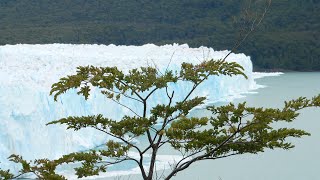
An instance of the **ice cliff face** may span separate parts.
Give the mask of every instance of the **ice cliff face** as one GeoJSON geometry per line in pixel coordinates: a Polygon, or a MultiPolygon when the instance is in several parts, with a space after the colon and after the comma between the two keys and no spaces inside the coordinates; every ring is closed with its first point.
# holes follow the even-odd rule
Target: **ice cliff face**
{"type": "MultiPolygon", "coordinates": [[[[93,93],[87,102],[73,91],[70,91],[59,98],[58,102],[53,102],[53,97],[49,96],[50,86],[62,77],[75,73],[76,67],[81,65],[110,66],[115,66],[125,71],[142,66],[155,65],[161,70],[166,69],[171,58],[169,69],[177,70],[182,62],[198,63],[205,59],[219,59],[224,57],[229,51],[215,51],[210,48],[203,47],[197,48],[190,48],[186,45],[173,45],[157,46],[150,44],[142,46],[87,45],[48,44],[50,45],[12,45],[0,46],[0,163],[0,167],[10,167],[6,158],[13,153],[19,154],[28,159],[47,157],[54,158],[70,152],[92,148],[105,142],[109,137],[96,131],[89,129],[77,132],[67,131],[61,126],[46,126],[45,124],[53,120],[72,115],[77,116],[101,113],[111,118],[118,119],[123,115],[130,112],[105,98],[98,93],[93,93]]],[[[243,66],[249,79],[245,81],[244,77],[213,77],[207,81],[196,91],[195,95],[208,97],[210,101],[220,100],[232,95],[237,95],[257,87],[252,77],[252,64],[249,57],[242,54],[232,54],[227,61],[235,61],[243,66]]],[[[178,86],[169,87],[175,90],[176,100],[182,97],[189,88],[189,84],[185,83],[178,86]]],[[[164,93],[160,92],[152,97],[150,106],[163,102],[164,93]]],[[[127,105],[136,108],[134,102],[128,101],[127,105]]]]}

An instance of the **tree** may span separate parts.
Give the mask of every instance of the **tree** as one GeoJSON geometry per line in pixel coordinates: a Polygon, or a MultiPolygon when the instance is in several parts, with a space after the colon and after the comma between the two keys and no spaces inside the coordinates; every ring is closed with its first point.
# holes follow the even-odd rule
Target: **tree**
{"type": "Polygon", "coordinates": [[[298,138],[310,134],[302,130],[291,128],[275,128],[273,123],[284,122],[291,122],[299,115],[298,110],[313,106],[320,106],[320,95],[311,99],[301,98],[287,102],[282,109],[247,107],[245,103],[235,105],[231,103],[225,106],[218,107],[212,106],[206,108],[212,112],[212,117],[203,117],[199,118],[187,116],[192,109],[204,103],[207,97],[198,97],[190,98],[195,89],[211,76],[225,75],[230,76],[238,75],[247,78],[239,64],[222,60],[208,60],[197,65],[182,63],[180,72],[167,70],[161,74],[155,67],[144,67],[137,69],[132,69],[127,75],[116,67],[95,67],[91,66],[79,67],[76,74],[62,78],[52,86],[51,93],[57,101],[58,96],[70,89],[78,89],[78,93],[88,100],[92,87],[99,88],[105,96],[133,112],[133,116],[125,115],[119,122],[99,115],[76,117],[67,117],[48,124],[64,124],[69,129],[76,131],[83,128],[93,128],[114,137],[117,141],[107,141],[103,150],[91,150],[87,152],[77,152],[66,155],[56,160],[41,159],[31,162],[25,161],[21,156],[11,155],[10,160],[22,165],[21,174],[15,176],[8,171],[0,171],[0,177],[7,179],[18,178],[27,173],[32,173],[40,179],[66,179],[62,176],[55,172],[57,166],[67,163],[81,162],[83,166],[75,168],[76,174],[79,178],[88,176],[97,175],[101,172],[106,172],[108,166],[129,161],[135,162],[140,169],[142,178],[147,180],[156,178],[156,161],[159,150],[170,147],[181,153],[181,160],[172,165],[171,172],[159,178],[169,179],[198,161],[218,159],[236,155],[251,153],[256,154],[268,149],[290,149],[295,146],[286,140],[289,136],[298,138]],[[182,101],[174,102],[175,92],[170,90],[170,84],[175,84],[185,81],[193,84],[192,88],[182,101]],[[147,113],[149,98],[159,91],[165,91],[167,96],[167,103],[154,106],[147,113]],[[121,98],[137,102],[142,108],[142,112],[136,112],[120,102],[121,98]],[[136,137],[144,138],[149,146],[143,147],[133,142],[136,137]],[[144,163],[147,155],[151,157],[150,163],[147,167],[144,163]],[[128,151],[133,151],[139,154],[138,158],[131,156],[128,151]],[[161,126],[155,125],[161,122],[161,126]]]}

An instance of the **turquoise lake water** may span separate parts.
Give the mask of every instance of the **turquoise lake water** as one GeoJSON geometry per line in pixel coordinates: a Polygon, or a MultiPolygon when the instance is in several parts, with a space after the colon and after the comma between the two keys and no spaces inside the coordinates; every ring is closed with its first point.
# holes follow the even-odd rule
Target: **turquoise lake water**
{"type": "MultiPolygon", "coordinates": [[[[264,153],[256,155],[242,155],[229,158],[212,161],[202,162],[194,165],[188,170],[179,174],[175,179],[179,180],[186,179],[215,180],[268,180],[315,180],[320,179],[320,108],[310,108],[301,111],[301,114],[294,123],[289,124],[290,127],[301,128],[311,133],[311,136],[292,140],[297,147],[288,151],[282,150],[268,150],[264,153]]],[[[277,77],[267,77],[256,80],[260,84],[268,86],[262,89],[256,90],[257,94],[249,94],[244,98],[235,100],[234,103],[245,101],[251,106],[276,107],[282,107],[285,100],[290,100],[301,96],[312,97],[320,93],[320,73],[287,73],[277,77]]],[[[200,110],[194,114],[201,115],[200,110]]]]}
{"type": "MultiPolygon", "coordinates": [[[[180,173],[172,179],[179,180],[183,180],[187,179],[194,180],[281,180],[315,180],[320,179],[320,108],[310,108],[301,111],[301,115],[293,123],[286,125],[290,127],[300,128],[313,134],[307,138],[307,136],[300,139],[290,139],[297,146],[289,151],[281,150],[266,150],[266,152],[255,155],[241,155],[223,159],[211,161],[205,161],[193,164],[186,170],[180,173]]],[[[277,77],[265,77],[257,80],[258,84],[265,85],[265,88],[256,90],[256,93],[246,94],[246,97],[232,101],[235,103],[246,101],[248,105],[252,106],[275,107],[282,107],[285,100],[290,100],[302,96],[311,97],[320,94],[320,73],[286,73],[277,77]]],[[[130,175],[132,176],[115,177],[107,179],[141,179],[139,175],[130,175]]],[[[201,116],[208,115],[208,112],[201,110],[195,110],[193,113],[194,116],[201,116]]],[[[171,154],[170,150],[167,150],[161,154],[171,154]]]]}

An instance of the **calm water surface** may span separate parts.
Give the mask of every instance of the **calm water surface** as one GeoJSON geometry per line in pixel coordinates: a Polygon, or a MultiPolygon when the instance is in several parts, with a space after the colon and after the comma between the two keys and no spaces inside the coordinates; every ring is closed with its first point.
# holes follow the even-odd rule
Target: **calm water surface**
{"type": "MultiPolygon", "coordinates": [[[[257,155],[242,155],[231,157],[227,159],[223,159],[211,161],[205,161],[193,164],[189,169],[180,173],[172,179],[179,180],[183,180],[187,179],[194,180],[272,180],[316,180],[320,179],[320,108],[310,108],[301,111],[301,114],[296,121],[287,126],[303,129],[311,133],[312,136],[292,140],[297,147],[288,151],[282,150],[268,150],[257,155]]],[[[311,97],[320,94],[320,73],[287,73],[278,77],[267,77],[257,80],[258,84],[266,85],[267,87],[256,91],[256,94],[249,94],[244,98],[235,100],[234,103],[246,101],[248,105],[252,106],[275,107],[282,107],[285,100],[290,100],[302,96],[311,97]]],[[[192,113],[196,116],[208,115],[204,110],[198,110],[192,113]]],[[[140,179],[140,176],[134,175],[130,177],[126,176],[119,179],[140,179]]]]}

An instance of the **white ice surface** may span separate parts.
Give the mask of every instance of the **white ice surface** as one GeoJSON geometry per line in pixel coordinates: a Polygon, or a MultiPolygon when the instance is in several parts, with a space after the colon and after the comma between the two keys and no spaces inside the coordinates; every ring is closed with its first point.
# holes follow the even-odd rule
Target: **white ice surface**
{"type": "Polygon", "coordinates": [[[280,76],[281,75],[285,73],[279,72],[254,72],[253,74],[253,78],[256,79],[258,79],[266,77],[280,76]]]}

